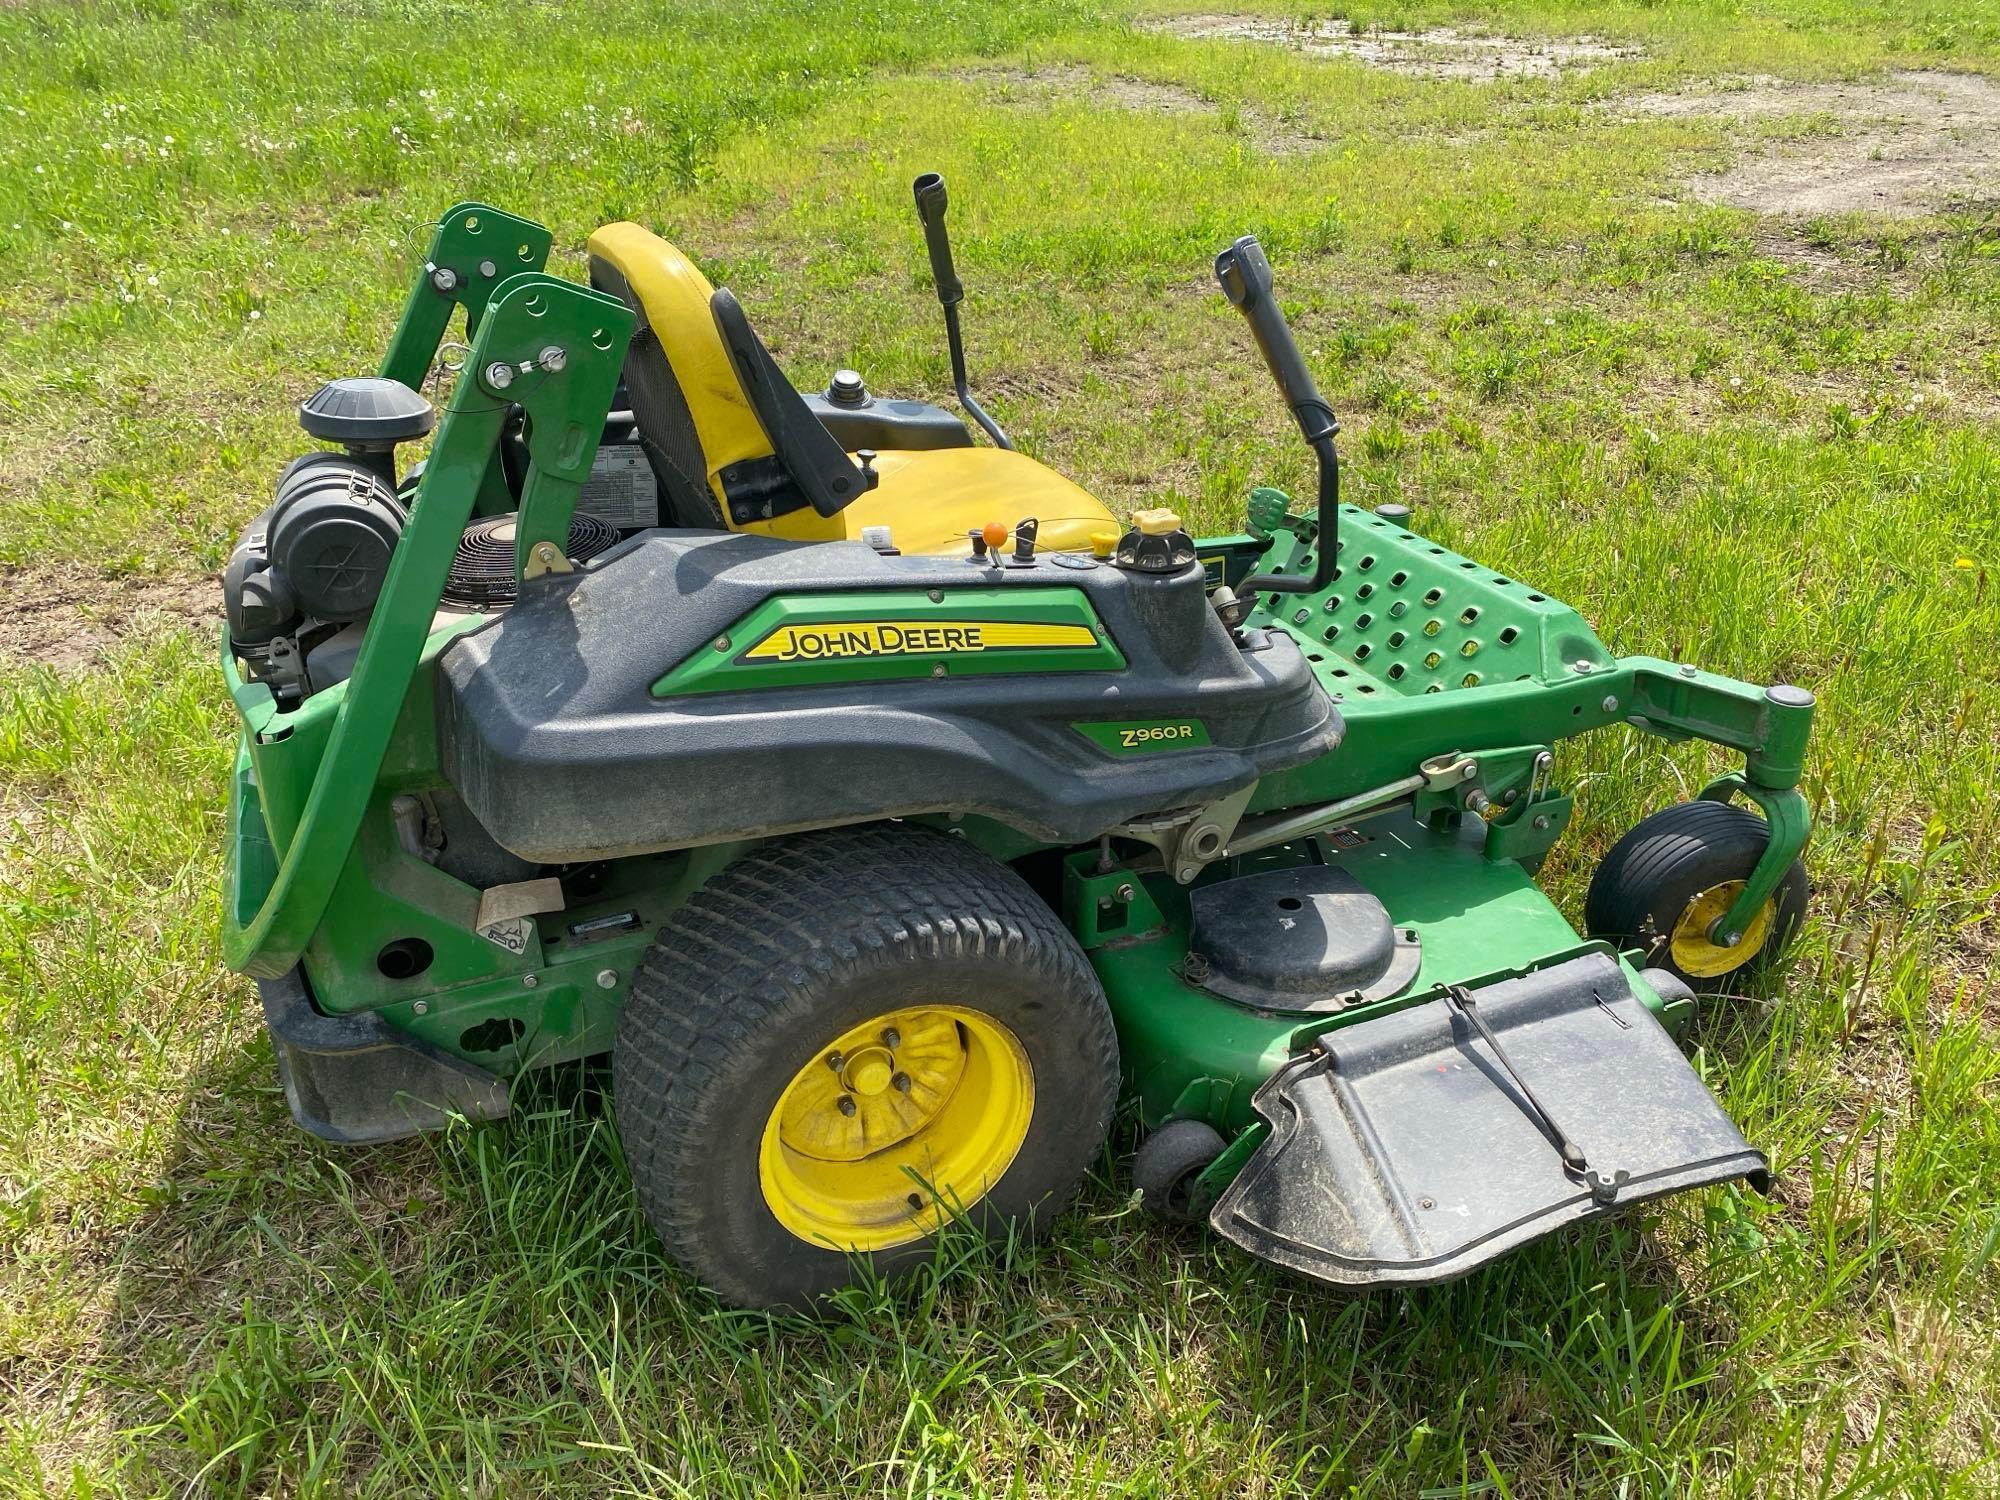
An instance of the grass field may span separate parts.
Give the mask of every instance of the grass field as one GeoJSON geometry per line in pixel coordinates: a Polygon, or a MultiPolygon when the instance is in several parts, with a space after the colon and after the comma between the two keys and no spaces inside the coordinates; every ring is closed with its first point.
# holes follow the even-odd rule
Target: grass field
{"type": "MultiPolygon", "coordinates": [[[[1936,127],[1962,162],[1887,211],[1793,214],[1783,193],[1729,202],[1731,172],[1889,162],[1847,100],[1907,73],[1950,73],[1975,104],[2000,76],[2000,8],[1991,0],[1315,5],[1305,21],[1602,41],[1621,50],[1596,64],[1465,78],[1103,15],[1073,0],[479,6],[447,0],[25,2],[0,6],[0,1494],[289,1494],[1994,1495],[2000,1478],[2000,170],[1977,123],[1936,127]],[[666,1265],[635,1207],[596,1073],[540,1079],[509,1122],[359,1153],[325,1149],[288,1125],[252,987],[219,968],[217,888],[232,714],[214,668],[214,572],[301,438],[291,408],[323,378],[373,366],[431,216],[479,196],[549,222],[567,275],[596,223],[629,216],[663,229],[733,287],[802,386],[854,362],[877,388],[943,395],[948,376],[907,192],[923,168],[948,174],[976,383],[1022,445],[1122,506],[1164,501],[1225,529],[1254,481],[1306,489],[1307,462],[1207,263],[1237,233],[1263,235],[1309,358],[1345,422],[1352,499],[1412,503],[1422,529],[1582,607],[1611,645],[1815,689],[1813,918],[1792,959],[1697,1026],[1698,1065],[1780,1172],[1773,1198],[1716,1190],[1542,1244],[1446,1289],[1342,1298],[1134,1212],[1122,1160],[1107,1159],[1048,1244],[1009,1256],[966,1247],[904,1293],[856,1293],[824,1324],[729,1313],[666,1265]]],[[[1625,827],[1715,763],[1616,730],[1566,755],[1581,814],[1546,875],[1573,914],[1593,862],[1625,827]]]]}

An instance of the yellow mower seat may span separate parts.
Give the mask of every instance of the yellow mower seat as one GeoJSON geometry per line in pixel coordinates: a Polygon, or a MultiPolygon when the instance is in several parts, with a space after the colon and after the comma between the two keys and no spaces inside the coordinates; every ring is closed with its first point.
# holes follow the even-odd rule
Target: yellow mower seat
{"type": "Polygon", "coordinates": [[[640,317],[625,370],[635,418],[663,493],[663,522],[679,526],[727,528],[801,541],[858,539],[864,527],[887,526],[895,545],[908,554],[969,552],[968,534],[990,522],[1037,517],[1042,546],[1085,550],[1093,532],[1120,530],[1113,513],[1078,485],[1022,454],[997,448],[971,447],[880,452],[875,462],[880,483],[829,518],[806,506],[770,520],[739,525],[729,520],[719,473],[730,466],[774,453],[716,328],[709,304],[715,290],[698,268],[673,245],[636,224],[621,222],[602,227],[588,240],[591,284],[626,301],[640,317]]]}

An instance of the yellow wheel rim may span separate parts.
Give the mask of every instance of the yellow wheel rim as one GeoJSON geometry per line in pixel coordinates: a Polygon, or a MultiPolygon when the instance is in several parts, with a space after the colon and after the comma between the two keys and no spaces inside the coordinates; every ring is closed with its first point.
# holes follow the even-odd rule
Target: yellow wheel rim
{"type": "Polygon", "coordinates": [[[1725,947],[1713,941],[1709,935],[1747,883],[1742,880],[1731,880],[1701,891],[1686,905],[1669,938],[1672,962],[1683,974],[1696,978],[1717,978],[1747,964],[1763,947],[1774,919],[1775,895],[1756,912],[1736,946],[1725,947]]]}
{"type": "Polygon", "coordinates": [[[884,1013],[833,1038],[790,1080],[767,1120],[760,1147],[759,1172],[764,1201],[780,1224],[802,1239],[839,1249],[879,1250],[921,1239],[955,1211],[970,1206],[988,1193],[1011,1165],[1027,1134],[1034,1106],[1033,1076],[1025,1051],[1011,1029],[968,1008],[911,1007],[884,1013]]]}

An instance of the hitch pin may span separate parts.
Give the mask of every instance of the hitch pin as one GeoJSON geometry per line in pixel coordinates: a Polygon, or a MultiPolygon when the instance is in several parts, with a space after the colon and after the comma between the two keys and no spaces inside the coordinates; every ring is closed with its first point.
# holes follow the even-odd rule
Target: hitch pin
{"type": "Polygon", "coordinates": [[[1541,800],[1547,794],[1553,759],[1552,751],[1543,750],[1535,757],[1528,795],[1529,803],[1541,800]]]}

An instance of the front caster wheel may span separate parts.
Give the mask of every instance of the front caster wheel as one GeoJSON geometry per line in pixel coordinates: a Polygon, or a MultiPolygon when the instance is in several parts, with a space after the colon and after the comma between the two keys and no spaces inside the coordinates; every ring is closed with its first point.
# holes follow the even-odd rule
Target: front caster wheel
{"type": "Polygon", "coordinates": [[[1593,876],[1586,903],[1586,926],[1591,935],[1645,953],[1645,963],[1663,968],[1699,992],[1720,989],[1734,976],[1779,954],[1796,933],[1805,913],[1808,885],[1803,865],[1794,861],[1773,894],[1753,916],[1734,945],[1721,942],[1720,921],[1746,883],[1769,841],[1768,824],[1745,810],[1717,802],[1699,801],[1668,807],[1642,820],[1611,849],[1593,876]]]}
{"type": "Polygon", "coordinates": [[[1141,1195],[1141,1206],[1166,1221],[1179,1223],[1192,1222],[1197,1216],[1192,1195],[1199,1175],[1220,1156],[1226,1144],[1220,1134],[1201,1120],[1184,1119],[1167,1122],[1144,1140],[1134,1161],[1133,1180],[1141,1195]]]}
{"type": "Polygon", "coordinates": [[[959,1216],[990,1239],[1041,1233],[1072,1195],[1104,1141],[1118,1088],[1118,1048],[1106,1000],[1085,955],[1052,912],[1012,870],[959,841],[910,827],[868,827],[774,839],[726,867],[667,920],[631,987],[613,1054],[618,1124],[641,1204],[671,1257],[731,1303],[802,1308],[854,1278],[857,1255],[886,1277],[910,1270],[929,1256],[945,1221],[959,1216]]]}

